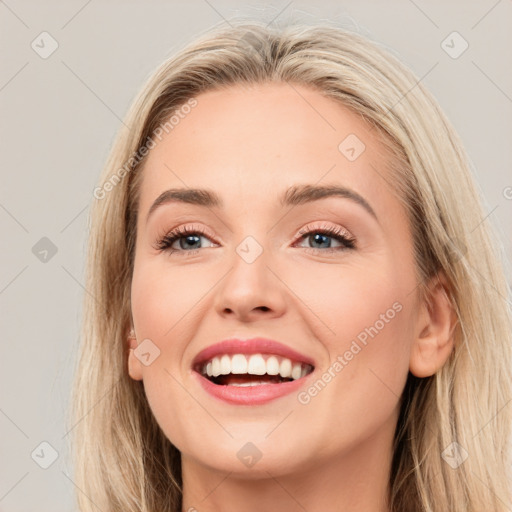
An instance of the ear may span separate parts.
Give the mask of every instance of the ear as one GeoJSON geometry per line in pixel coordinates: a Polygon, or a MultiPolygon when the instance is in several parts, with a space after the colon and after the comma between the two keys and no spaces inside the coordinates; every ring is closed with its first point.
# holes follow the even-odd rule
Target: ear
{"type": "Polygon", "coordinates": [[[454,345],[454,339],[453,332],[457,322],[457,318],[449,297],[449,288],[446,277],[442,272],[431,278],[427,288],[427,298],[419,307],[415,335],[411,349],[410,364],[410,370],[413,375],[421,378],[433,375],[444,365],[453,349],[454,345]]]}
{"type": "Polygon", "coordinates": [[[141,361],[137,358],[134,352],[138,345],[134,329],[132,328],[126,336],[126,340],[129,352],[128,355],[128,372],[131,378],[138,381],[142,380],[142,365],[141,361]]]}

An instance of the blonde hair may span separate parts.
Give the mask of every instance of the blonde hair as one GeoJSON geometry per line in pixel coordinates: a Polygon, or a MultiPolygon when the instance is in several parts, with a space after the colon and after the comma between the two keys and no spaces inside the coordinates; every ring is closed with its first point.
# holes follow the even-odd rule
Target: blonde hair
{"type": "Polygon", "coordinates": [[[503,255],[485,217],[462,143],[431,94],[399,60],[367,38],[335,27],[294,25],[276,30],[255,21],[209,31],[156,69],[134,101],[117,138],[100,179],[89,221],[90,236],[80,358],[73,393],[75,478],[80,510],[163,512],[181,510],[181,456],[156,423],[145,396],[142,383],[128,377],[126,336],[131,323],[130,288],[135,244],[138,197],[143,161],[140,152],[168,122],[171,115],[203,92],[235,85],[280,82],[310,86],[325,96],[341,102],[375,128],[392,155],[393,185],[408,212],[415,249],[420,297],[427,297],[426,280],[442,271],[449,283],[450,299],[457,316],[454,350],[445,365],[431,377],[420,379],[409,375],[403,394],[395,438],[393,462],[389,485],[389,506],[393,512],[427,511],[432,512],[502,512],[511,508],[509,470],[511,408],[506,405],[511,396],[511,320],[507,302],[509,292],[503,272],[503,255]],[[456,442],[469,454],[462,464],[453,469],[443,458],[443,451],[456,442]]]}

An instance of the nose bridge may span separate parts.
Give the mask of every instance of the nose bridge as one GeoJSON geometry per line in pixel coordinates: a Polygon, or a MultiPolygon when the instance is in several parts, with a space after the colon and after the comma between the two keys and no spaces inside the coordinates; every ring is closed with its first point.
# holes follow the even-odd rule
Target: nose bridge
{"type": "Polygon", "coordinates": [[[218,290],[216,300],[217,311],[221,314],[231,313],[242,319],[247,319],[264,311],[274,315],[282,314],[284,303],[284,298],[278,281],[268,267],[271,251],[267,249],[253,236],[246,236],[235,248],[231,258],[229,271],[218,290]]]}

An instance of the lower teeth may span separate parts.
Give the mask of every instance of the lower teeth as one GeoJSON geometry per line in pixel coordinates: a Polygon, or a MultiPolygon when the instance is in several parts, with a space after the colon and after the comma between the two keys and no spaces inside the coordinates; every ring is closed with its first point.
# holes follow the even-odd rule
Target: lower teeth
{"type": "Polygon", "coordinates": [[[272,384],[268,382],[260,382],[253,381],[251,382],[239,383],[235,383],[227,384],[228,386],[245,387],[250,387],[254,386],[267,385],[272,384]]]}
{"type": "Polygon", "coordinates": [[[223,375],[216,377],[206,377],[211,382],[217,385],[233,386],[238,387],[248,387],[265,385],[276,384],[292,381],[294,379],[288,378],[283,378],[279,376],[269,376],[267,375],[259,377],[253,375],[246,374],[242,375],[223,375]]]}

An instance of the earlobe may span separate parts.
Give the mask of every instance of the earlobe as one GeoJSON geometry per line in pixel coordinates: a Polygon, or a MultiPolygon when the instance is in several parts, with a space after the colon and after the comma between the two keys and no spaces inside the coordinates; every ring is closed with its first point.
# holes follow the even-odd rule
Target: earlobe
{"type": "Polygon", "coordinates": [[[431,279],[428,289],[429,300],[420,305],[420,309],[415,330],[416,334],[411,349],[410,370],[413,375],[421,378],[433,375],[445,364],[454,348],[454,330],[457,322],[456,315],[449,297],[449,288],[445,276],[441,273],[431,279]]]}
{"type": "Polygon", "coordinates": [[[142,380],[142,366],[141,362],[135,355],[134,351],[137,347],[137,341],[135,333],[132,328],[130,332],[127,336],[128,354],[128,373],[133,380],[142,380]]]}

